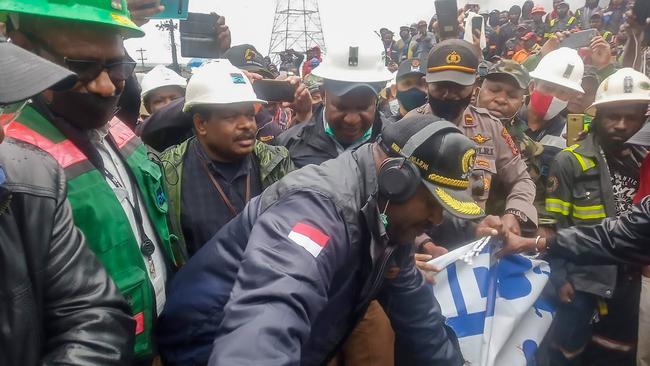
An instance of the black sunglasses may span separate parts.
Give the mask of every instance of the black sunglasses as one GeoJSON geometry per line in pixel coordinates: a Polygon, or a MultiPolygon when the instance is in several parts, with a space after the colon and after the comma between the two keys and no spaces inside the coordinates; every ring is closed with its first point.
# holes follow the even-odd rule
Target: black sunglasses
{"type": "Polygon", "coordinates": [[[115,82],[121,82],[127,80],[132,74],[137,64],[135,61],[124,61],[124,60],[106,63],[95,60],[72,59],[61,55],[52,49],[44,42],[37,38],[30,35],[29,39],[44,51],[61,60],[63,60],[63,64],[71,71],[77,74],[80,82],[87,83],[95,79],[106,69],[110,79],[115,82]]]}

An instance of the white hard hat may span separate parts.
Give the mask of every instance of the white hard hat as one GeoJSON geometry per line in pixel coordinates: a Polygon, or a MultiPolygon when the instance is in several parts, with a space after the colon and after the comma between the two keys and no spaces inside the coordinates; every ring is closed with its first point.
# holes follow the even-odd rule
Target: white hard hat
{"type": "Polygon", "coordinates": [[[605,104],[614,103],[629,102],[650,103],[650,79],[644,74],[628,67],[619,70],[605,79],[599,86],[596,94],[595,101],[586,111],[586,113],[595,116],[597,112],[597,107],[605,104]]]}
{"type": "Polygon", "coordinates": [[[312,74],[327,80],[331,80],[355,83],[381,83],[392,79],[392,74],[386,67],[384,62],[382,45],[381,40],[370,32],[356,32],[346,40],[332,44],[320,65],[312,70],[312,74]]]}
{"type": "Polygon", "coordinates": [[[193,107],[199,105],[214,105],[246,102],[255,103],[267,103],[265,101],[258,99],[248,78],[242,71],[234,66],[226,59],[217,59],[203,65],[196,70],[188,83],[183,111],[188,112],[193,107]]]}
{"type": "Polygon", "coordinates": [[[143,99],[151,92],[159,88],[166,86],[176,86],[185,89],[187,85],[187,81],[182,76],[162,65],[157,65],[142,77],[141,84],[142,91],[141,96],[143,99]]]}
{"type": "Polygon", "coordinates": [[[581,85],[584,72],[584,65],[583,61],[576,50],[564,47],[550,52],[544,57],[543,57],[534,71],[530,72],[530,77],[536,79],[562,86],[584,93],[584,91],[581,85]]]}

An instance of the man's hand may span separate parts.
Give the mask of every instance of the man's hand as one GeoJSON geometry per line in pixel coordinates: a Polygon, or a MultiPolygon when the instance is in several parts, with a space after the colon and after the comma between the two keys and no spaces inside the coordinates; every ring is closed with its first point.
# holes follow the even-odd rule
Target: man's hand
{"type": "Polygon", "coordinates": [[[415,253],[416,266],[422,271],[425,278],[430,284],[435,284],[434,275],[442,269],[428,264],[426,262],[443,255],[449,251],[446,248],[435,245],[427,234],[422,234],[415,238],[415,244],[418,251],[422,251],[423,253],[415,253]]]}
{"type": "Polygon", "coordinates": [[[431,242],[428,242],[421,246],[423,250],[424,254],[430,255],[433,258],[431,259],[436,258],[448,253],[448,251],[445,247],[438,246],[431,242]]]}
{"type": "Polygon", "coordinates": [[[501,222],[503,227],[503,231],[506,232],[513,233],[517,235],[521,235],[520,223],[519,222],[515,216],[515,215],[509,213],[504,215],[501,218],[501,222]]]}
{"type": "Polygon", "coordinates": [[[600,34],[592,39],[590,44],[591,54],[591,60],[593,65],[599,70],[601,70],[608,66],[611,62],[611,46],[600,34]]]}
{"type": "Polygon", "coordinates": [[[571,283],[567,282],[558,290],[558,295],[560,299],[563,303],[570,303],[572,302],[575,295],[575,291],[571,283]]]}
{"type": "Polygon", "coordinates": [[[560,42],[566,38],[571,32],[556,32],[554,36],[550,37],[541,48],[540,53],[541,57],[545,56],[549,53],[559,48],[560,42]]]}
{"type": "MultiPolygon", "coordinates": [[[[219,16],[217,21],[215,25],[215,36],[217,40],[220,53],[222,54],[230,48],[231,44],[231,33],[228,26],[225,23],[225,16],[219,16]]],[[[211,13],[212,15],[216,15],[216,13],[211,13]]]]}
{"type": "Polygon", "coordinates": [[[149,20],[148,18],[157,14],[165,10],[165,7],[160,4],[160,0],[127,0],[127,4],[132,20],[137,26],[141,26],[147,23],[149,20]]]}
{"type": "Polygon", "coordinates": [[[544,248],[546,244],[545,238],[540,238],[538,241],[534,238],[525,238],[511,232],[508,234],[503,247],[495,254],[499,258],[511,254],[517,254],[521,253],[534,252],[539,249],[536,245],[544,248]]]}
{"type": "Polygon", "coordinates": [[[637,19],[633,11],[629,9],[626,13],[626,17],[628,25],[628,34],[632,37],[636,36],[639,42],[644,35],[644,31],[646,27],[650,26],[650,18],[644,19],[646,20],[641,19],[637,19]]]}
{"type": "Polygon", "coordinates": [[[283,103],[282,107],[286,108],[286,107],[290,108],[294,111],[295,115],[294,119],[298,122],[306,122],[311,118],[312,112],[312,99],[308,89],[298,76],[291,76],[286,79],[290,84],[296,88],[294,96],[294,101],[290,103],[283,103]]]}
{"type": "Polygon", "coordinates": [[[489,215],[480,222],[477,227],[475,234],[477,238],[481,238],[487,236],[505,235],[504,226],[502,220],[497,216],[489,215]]]}
{"type": "Polygon", "coordinates": [[[244,74],[249,80],[251,84],[258,80],[262,80],[263,78],[262,76],[256,73],[250,72],[245,70],[241,70],[244,74]]]}
{"type": "Polygon", "coordinates": [[[427,262],[434,258],[433,256],[428,254],[415,254],[416,265],[421,271],[427,282],[432,283],[430,284],[435,284],[435,274],[441,271],[441,269],[435,266],[428,264],[427,262]]]}

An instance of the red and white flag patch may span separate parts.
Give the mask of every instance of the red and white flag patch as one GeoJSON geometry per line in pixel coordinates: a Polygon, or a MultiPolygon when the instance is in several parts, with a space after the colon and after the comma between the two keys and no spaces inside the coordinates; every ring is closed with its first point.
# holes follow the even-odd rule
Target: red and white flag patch
{"type": "Polygon", "coordinates": [[[292,229],[288,236],[292,241],[307,250],[313,257],[317,257],[323,248],[325,248],[330,238],[330,237],[317,228],[299,221],[292,229]]]}

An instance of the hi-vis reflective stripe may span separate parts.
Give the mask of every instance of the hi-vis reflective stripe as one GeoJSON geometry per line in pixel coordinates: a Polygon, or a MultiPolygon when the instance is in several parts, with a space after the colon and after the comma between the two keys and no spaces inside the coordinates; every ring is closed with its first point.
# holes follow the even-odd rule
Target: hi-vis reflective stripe
{"type": "Polygon", "coordinates": [[[583,206],[573,205],[573,209],[572,216],[582,220],[605,218],[606,216],[605,209],[604,205],[583,206]]]}
{"type": "Polygon", "coordinates": [[[564,151],[568,151],[571,152],[581,166],[583,172],[588,170],[596,166],[596,165],[593,159],[589,158],[585,158],[579,154],[574,151],[574,150],[580,145],[576,144],[564,149],[564,151]]]}
{"type": "Polygon", "coordinates": [[[130,141],[135,137],[136,137],[132,130],[122,122],[116,117],[109,122],[109,130],[114,139],[118,146],[117,147],[121,149],[130,141]]]}
{"type": "Polygon", "coordinates": [[[545,207],[547,211],[561,214],[568,217],[570,215],[578,219],[584,220],[605,218],[606,214],[604,205],[581,206],[570,204],[572,203],[553,198],[547,198],[545,201],[545,207]]]}
{"type": "Polygon", "coordinates": [[[552,212],[559,213],[565,216],[569,215],[571,208],[571,203],[563,201],[559,199],[551,198],[547,198],[545,201],[545,207],[547,211],[552,212]]]}
{"type": "Polygon", "coordinates": [[[16,121],[14,121],[5,128],[6,135],[36,146],[52,155],[64,169],[83,161],[87,160],[86,156],[69,140],[65,140],[59,143],[53,143],[45,137],[32,130],[26,126],[16,121]]]}

